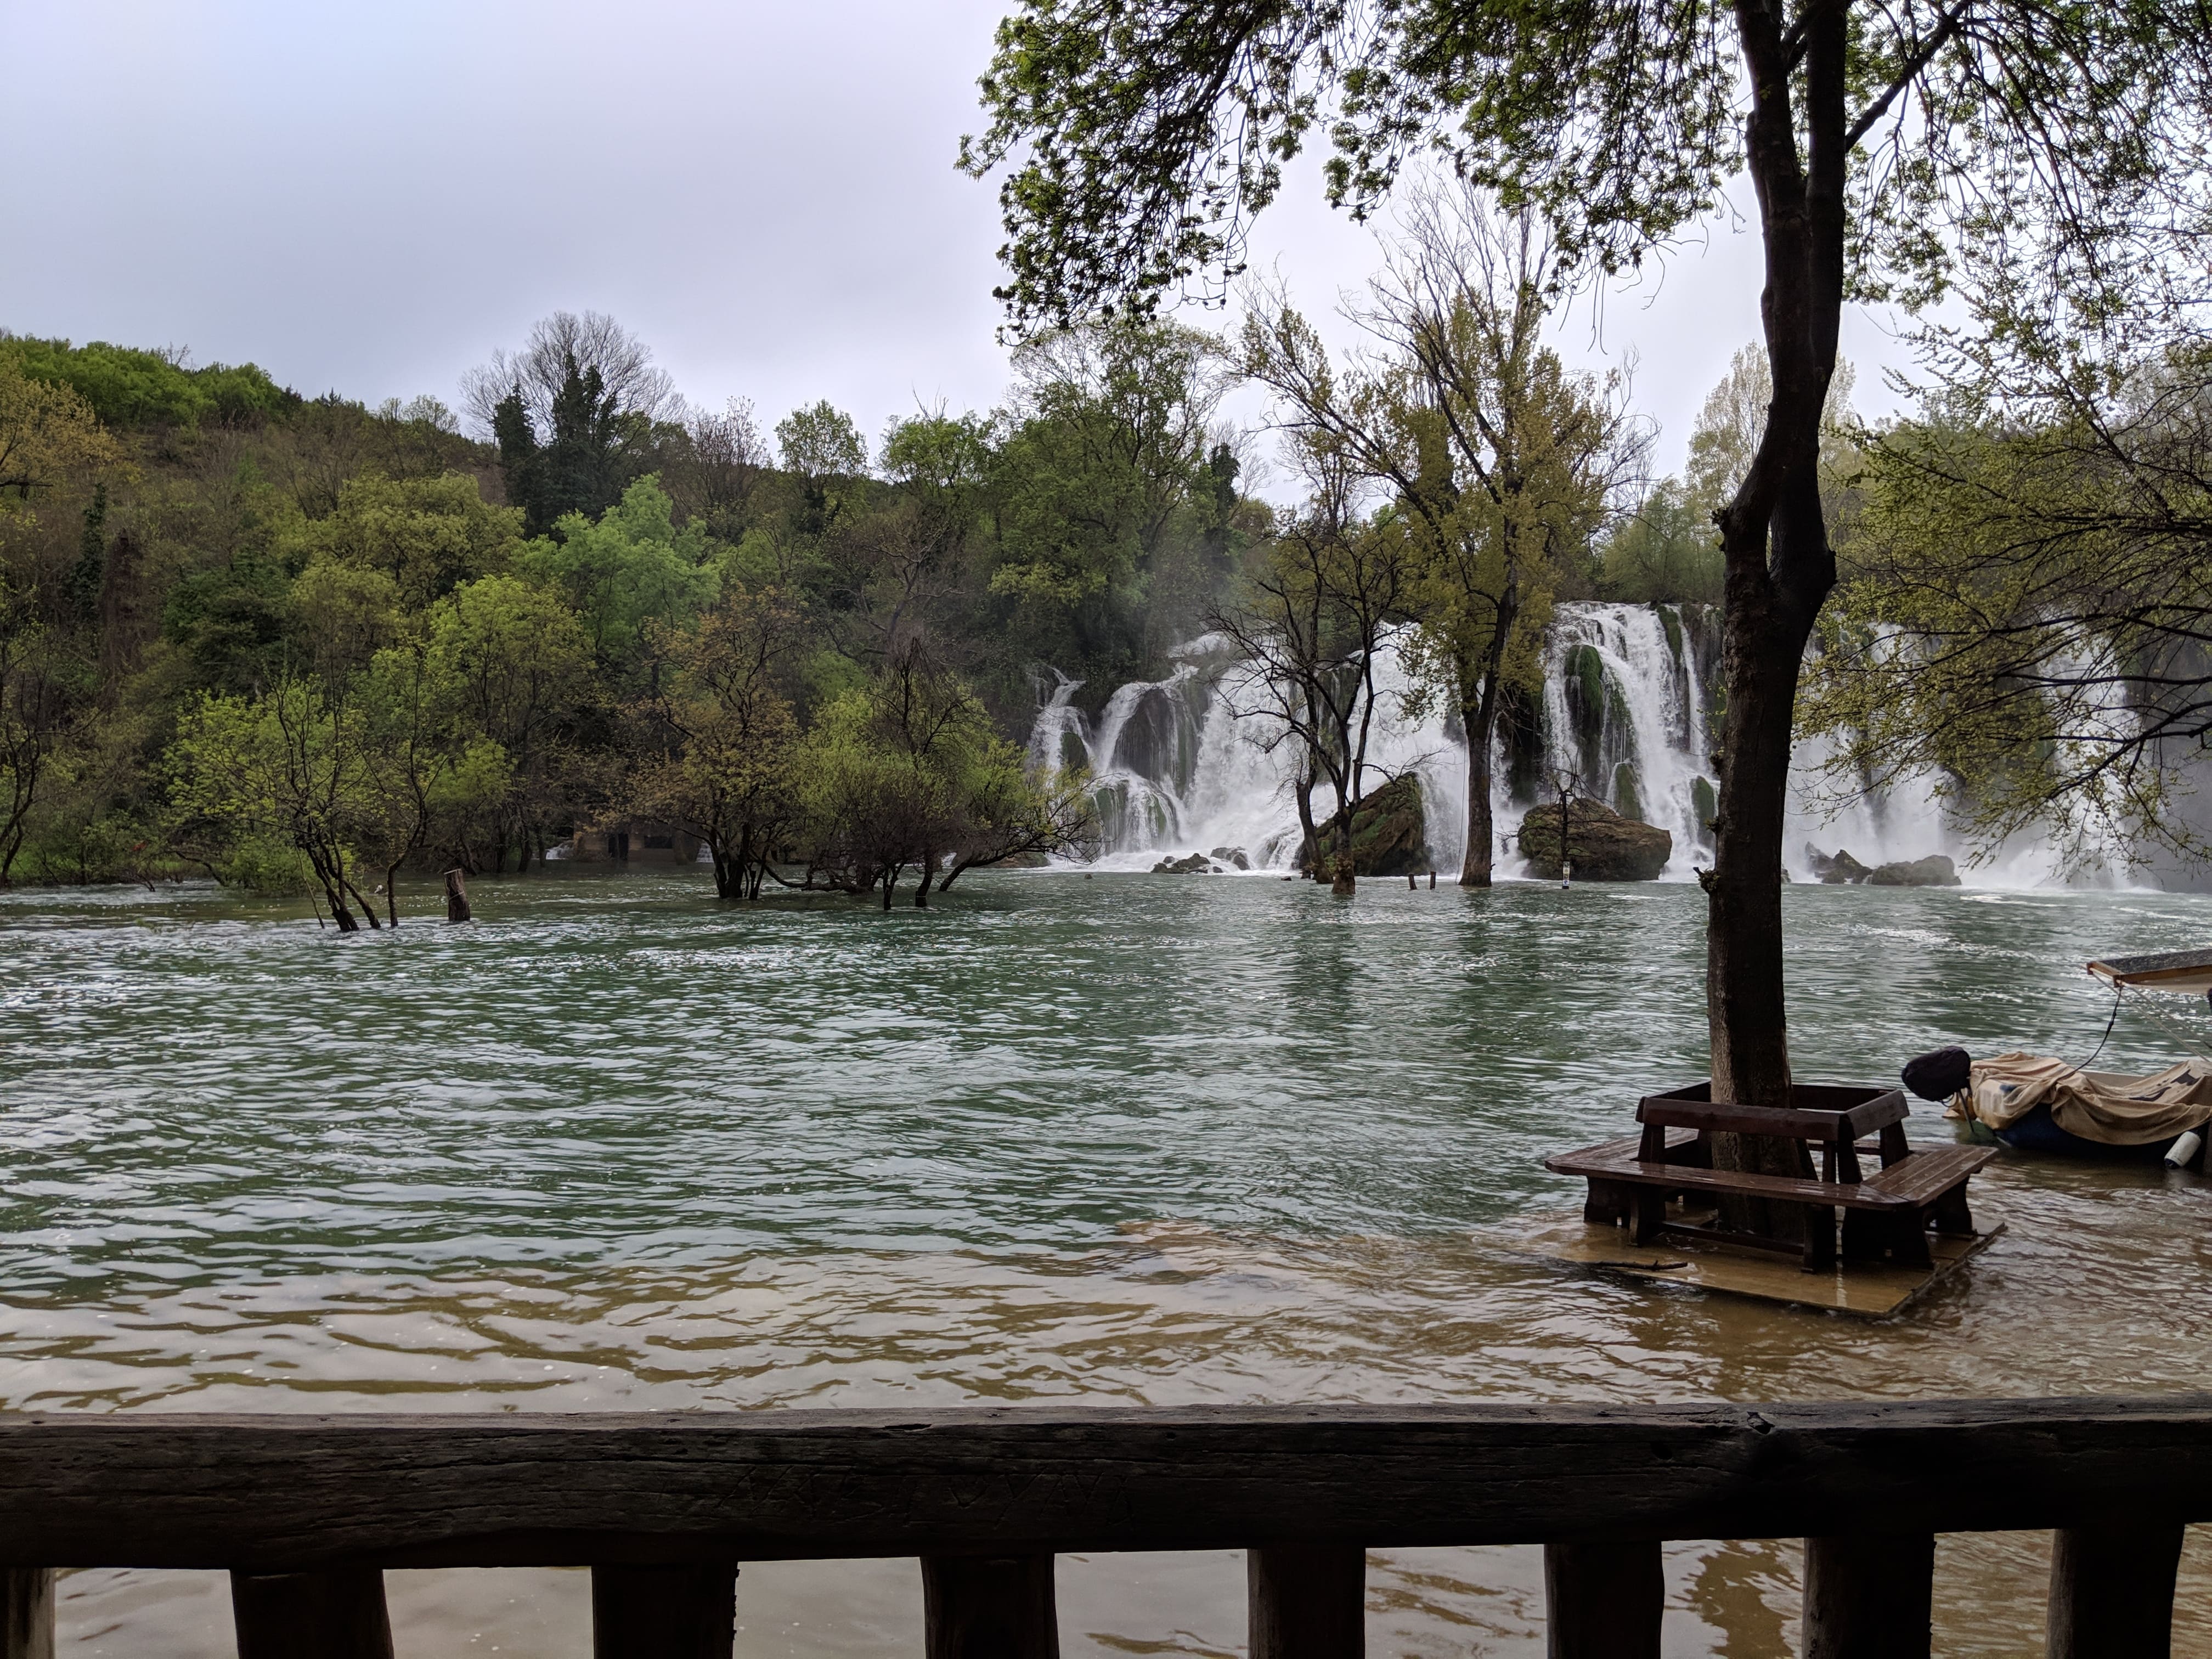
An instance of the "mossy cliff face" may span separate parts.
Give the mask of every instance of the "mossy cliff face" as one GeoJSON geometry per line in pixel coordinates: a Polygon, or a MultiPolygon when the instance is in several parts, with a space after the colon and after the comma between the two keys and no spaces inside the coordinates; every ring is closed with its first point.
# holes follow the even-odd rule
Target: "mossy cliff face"
{"type": "MultiPolygon", "coordinates": [[[[1568,811],[1567,854],[1574,878],[1605,881],[1640,881],[1657,878],[1671,856],[1672,837],[1668,831],[1625,818],[1595,800],[1577,797],[1568,811]]],[[[1556,802],[1531,808],[1519,830],[1518,843],[1533,875],[1543,879],[1557,879],[1560,873],[1560,810],[1556,802]]]]}
{"type": "MultiPolygon", "coordinates": [[[[1389,877],[1425,872],[1431,867],[1427,848],[1425,811],[1419,778],[1410,775],[1393,780],[1362,799],[1352,817],[1352,847],[1355,874],[1363,877],[1389,877]]],[[[1333,860],[1337,818],[1333,817],[1318,831],[1326,858],[1333,860]]],[[[1299,869],[1309,872],[1315,867],[1312,847],[1302,849],[1299,869]]]]}

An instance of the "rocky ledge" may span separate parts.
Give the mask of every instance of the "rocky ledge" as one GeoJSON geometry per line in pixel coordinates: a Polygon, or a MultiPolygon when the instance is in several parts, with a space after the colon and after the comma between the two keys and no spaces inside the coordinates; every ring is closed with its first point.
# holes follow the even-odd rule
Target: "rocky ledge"
{"type": "MultiPolygon", "coordinates": [[[[1638,881],[1656,879],[1672,855],[1672,837],[1666,830],[1625,817],[1595,799],[1578,797],[1571,801],[1567,812],[1566,852],[1573,878],[1603,881],[1638,881]]],[[[1517,842],[1533,875],[1543,879],[1558,879],[1560,874],[1561,811],[1557,804],[1533,806],[1523,819],[1517,842]]]]}
{"type": "Polygon", "coordinates": [[[1821,882],[1827,884],[1865,884],[1887,886],[1955,886],[1962,884],[1953,860],[1946,855],[1935,854],[1915,860],[1900,860],[1869,867],[1843,848],[1831,857],[1808,844],[1805,850],[1809,866],[1821,882]]]}
{"type": "MultiPolygon", "coordinates": [[[[1359,877],[1391,877],[1423,873],[1431,867],[1426,843],[1425,812],[1419,778],[1410,774],[1389,781],[1361,800],[1351,817],[1351,845],[1355,874],[1359,877]]],[[[1319,830],[1319,842],[1332,859],[1338,819],[1334,816],[1319,830]]],[[[1302,872],[1311,873],[1315,866],[1314,848],[1303,848],[1297,866],[1302,872]]]]}

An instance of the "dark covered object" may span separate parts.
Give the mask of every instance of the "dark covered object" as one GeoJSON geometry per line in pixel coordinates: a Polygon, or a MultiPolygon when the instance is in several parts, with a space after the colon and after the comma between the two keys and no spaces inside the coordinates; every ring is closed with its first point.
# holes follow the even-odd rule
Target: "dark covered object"
{"type": "Polygon", "coordinates": [[[1941,1103],[1969,1086],[1972,1060],[1965,1048],[1952,1045],[1926,1053],[1908,1061],[1901,1070],[1901,1079],[1907,1089],[1921,1099],[1941,1103]]]}

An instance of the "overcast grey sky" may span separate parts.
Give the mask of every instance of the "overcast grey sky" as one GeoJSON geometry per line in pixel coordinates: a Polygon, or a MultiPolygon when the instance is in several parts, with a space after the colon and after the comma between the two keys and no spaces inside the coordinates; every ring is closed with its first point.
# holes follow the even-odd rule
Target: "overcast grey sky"
{"type": "MultiPolygon", "coordinates": [[[[307,394],[333,388],[368,402],[428,392],[453,403],[458,376],[554,308],[609,311],[643,337],[695,403],[750,396],[767,421],[822,396],[849,410],[869,433],[919,404],[987,407],[1000,397],[1006,366],[995,343],[995,191],[952,170],[958,135],[979,125],[974,91],[1002,0],[862,0],[795,7],[738,0],[633,0],[618,7],[553,0],[386,0],[374,7],[219,0],[0,0],[11,70],[0,113],[0,325],[22,332],[189,348],[197,362],[252,360],[307,394]]],[[[1667,263],[1663,283],[1607,298],[1599,338],[1586,307],[1563,325],[1563,345],[1594,362],[1638,355],[1637,401],[1662,423],[1662,463],[1676,466],[1696,406],[1755,324],[1756,238],[1723,227],[1667,263]]],[[[1261,222],[1253,247],[1316,313],[1374,264],[1371,236],[1323,205],[1310,166],[1261,222]]],[[[1860,364],[1861,408],[1884,409],[1880,367],[1904,356],[1872,319],[1852,319],[1844,348],[1860,364]]]]}

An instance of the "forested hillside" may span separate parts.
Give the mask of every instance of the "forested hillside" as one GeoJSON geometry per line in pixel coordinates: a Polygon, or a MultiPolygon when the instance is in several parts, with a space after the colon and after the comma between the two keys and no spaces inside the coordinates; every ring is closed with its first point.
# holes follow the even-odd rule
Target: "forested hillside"
{"type": "Polygon", "coordinates": [[[410,860],[487,872],[525,866],[580,824],[630,813],[684,824],[714,847],[725,891],[756,890],[774,856],[803,861],[813,883],[866,891],[911,866],[948,880],[967,864],[1057,846],[1079,828],[1079,805],[1023,773],[1018,747],[1045,662],[1109,688],[1197,629],[1270,514],[1239,492],[1240,456],[1213,418],[1222,382],[1200,335],[1164,323],[1058,336],[1019,350],[1005,406],[987,415],[919,411],[871,439],[827,403],[796,411],[765,434],[741,402],[714,413],[685,404],[636,341],[604,317],[556,315],[465,382],[482,441],[435,399],[369,409],[337,393],[303,398],[252,365],[191,368],[173,353],[0,336],[0,879],[101,879],[185,870],[252,884],[313,885],[339,915],[374,909],[371,890],[410,860]]]}

